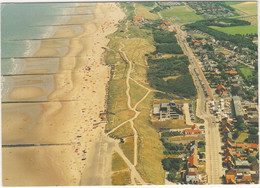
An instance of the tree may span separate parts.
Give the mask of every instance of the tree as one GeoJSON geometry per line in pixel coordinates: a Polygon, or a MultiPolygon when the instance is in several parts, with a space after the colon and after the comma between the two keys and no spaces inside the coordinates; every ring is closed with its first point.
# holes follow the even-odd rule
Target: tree
{"type": "Polygon", "coordinates": [[[169,158],[165,159],[163,159],[162,162],[164,170],[171,171],[169,170],[173,167],[171,167],[171,162],[169,158]]]}
{"type": "Polygon", "coordinates": [[[206,144],[204,141],[199,141],[198,144],[199,149],[200,148],[206,144]]]}
{"type": "Polygon", "coordinates": [[[254,161],[257,159],[255,156],[249,155],[248,157],[247,155],[248,162],[252,163],[254,161]]]}
{"type": "Polygon", "coordinates": [[[234,132],[232,137],[234,138],[232,139],[237,139],[241,133],[240,131],[235,131],[237,132],[234,132]]]}
{"type": "Polygon", "coordinates": [[[254,127],[249,127],[248,129],[250,134],[257,135],[258,133],[258,129],[254,127]]]}
{"type": "Polygon", "coordinates": [[[177,171],[174,169],[172,170],[170,170],[172,171],[168,174],[167,179],[168,180],[172,182],[174,182],[176,175],[177,171]]]}

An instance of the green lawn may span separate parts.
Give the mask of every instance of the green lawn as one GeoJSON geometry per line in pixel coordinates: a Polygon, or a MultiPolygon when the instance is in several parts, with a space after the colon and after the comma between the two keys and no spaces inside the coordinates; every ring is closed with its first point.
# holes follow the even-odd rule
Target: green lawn
{"type": "Polygon", "coordinates": [[[164,18],[173,18],[176,22],[183,23],[188,23],[193,22],[204,19],[202,16],[196,14],[195,12],[188,8],[184,6],[175,6],[167,10],[162,11],[161,14],[164,18]],[[178,18],[175,20],[176,16],[178,18]]]}
{"type": "Polygon", "coordinates": [[[237,139],[234,141],[238,143],[243,143],[246,138],[248,138],[248,133],[241,133],[237,139]]]}
{"type": "Polygon", "coordinates": [[[248,67],[244,65],[240,65],[238,66],[237,67],[238,72],[240,75],[241,73],[243,77],[247,79],[248,77],[249,76],[253,75],[254,71],[255,70],[251,69],[248,67]]]}
{"type": "Polygon", "coordinates": [[[247,77],[253,75],[253,70],[247,67],[242,67],[244,68],[239,68],[241,72],[245,77],[245,78],[249,78],[247,77]]]}
{"type": "Polygon", "coordinates": [[[212,28],[225,33],[234,35],[237,34],[253,34],[257,33],[257,26],[255,25],[249,25],[245,26],[241,26],[227,27],[209,26],[212,28]]]}

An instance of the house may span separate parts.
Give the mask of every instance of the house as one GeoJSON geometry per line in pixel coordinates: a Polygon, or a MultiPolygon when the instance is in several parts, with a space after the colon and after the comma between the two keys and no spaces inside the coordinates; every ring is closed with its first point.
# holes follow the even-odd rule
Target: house
{"type": "Polygon", "coordinates": [[[189,168],[198,168],[198,156],[193,154],[194,155],[191,155],[188,159],[188,164],[189,168]]]}
{"type": "Polygon", "coordinates": [[[258,150],[259,146],[258,148],[258,144],[252,143],[250,144],[250,148],[252,148],[254,150],[258,150]]]}
{"type": "Polygon", "coordinates": [[[236,160],[235,163],[235,168],[240,168],[247,169],[245,168],[250,169],[250,166],[248,161],[246,160],[236,160]]]}
{"type": "Polygon", "coordinates": [[[201,177],[198,173],[196,168],[188,168],[186,175],[186,183],[189,184],[198,184],[200,181],[201,177]]]}
{"type": "Polygon", "coordinates": [[[243,119],[244,115],[243,110],[241,105],[241,101],[239,96],[233,96],[233,101],[232,99],[234,108],[234,114],[236,117],[237,118],[242,117],[243,119]]]}
{"type": "Polygon", "coordinates": [[[223,138],[224,142],[229,141],[231,141],[229,142],[233,141],[232,137],[232,133],[230,132],[226,133],[224,133],[224,140],[223,138]]]}
{"type": "Polygon", "coordinates": [[[184,129],[184,135],[197,135],[202,134],[202,132],[197,125],[193,125],[191,129],[184,129]]]}
{"type": "Polygon", "coordinates": [[[160,106],[154,105],[153,114],[155,116],[159,118],[159,120],[163,121],[169,119],[183,119],[183,113],[181,107],[174,102],[175,101],[171,101],[168,103],[161,103],[160,106]]]}
{"type": "Polygon", "coordinates": [[[234,169],[230,169],[226,171],[225,174],[226,184],[230,184],[231,183],[236,184],[235,179],[236,181],[236,171],[234,169]]]}

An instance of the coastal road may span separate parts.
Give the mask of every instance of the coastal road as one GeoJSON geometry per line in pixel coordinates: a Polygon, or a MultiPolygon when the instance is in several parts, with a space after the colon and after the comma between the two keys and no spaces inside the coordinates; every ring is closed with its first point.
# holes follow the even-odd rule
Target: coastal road
{"type": "Polygon", "coordinates": [[[206,149],[206,169],[208,177],[208,184],[219,184],[221,183],[220,179],[222,174],[221,156],[219,155],[220,149],[220,138],[218,128],[215,121],[215,117],[208,113],[206,109],[208,100],[214,100],[213,94],[211,89],[199,65],[198,61],[194,55],[186,40],[187,35],[186,32],[182,31],[178,25],[175,26],[177,30],[176,38],[184,53],[184,54],[188,56],[190,62],[189,69],[191,74],[198,93],[197,110],[197,116],[205,120],[205,127],[206,149]]]}

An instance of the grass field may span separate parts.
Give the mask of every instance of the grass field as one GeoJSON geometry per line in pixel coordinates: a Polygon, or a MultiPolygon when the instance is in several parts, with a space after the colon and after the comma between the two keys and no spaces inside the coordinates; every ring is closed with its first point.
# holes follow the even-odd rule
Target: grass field
{"type": "Polygon", "coordinates": [[[239,68],[241,72],[245,77],[245,78],[249,78],[247,77],[253,75],[253,70],[248,67],[242,67],[244,68],[239,68]]]}
{"type": "Polygon", "coordinates": [[[153,127],[155,127],[158,131],[161,127],[162,128],[177,129],[190,128],[191,126],[186,125],[184,121],[185,120],[167,120],[165,121],[154,121],[153,123],[153,127]]]}
{"type": "Polygon", "coordinates": [[[114,152],[112,158],[112,171],[118,171],[123,170],[127,168],[128,168],[127,164],[126,164],[120,155],[116,152],[114,152]]]}
{"type": "Polygon", "coordinates": [[[138,153],[138,162],[137,169],[140,173],[143,178],[148,182],[153,184],[158,185],[164,184],[164,171],[161,164],[161,160],[163,159],[163,147],[159,135],[156,131],[151,125],[150,118],[149,116],[153,97],[151,93],[140,105],[139,109],[141,113],[135,121],[134,120],[134,125],[137,130],[139,136],[138,153]]]}
{"type": "Polygon", "coordinates": [[[159,19],[159,18],[158,14],[155,14],[148,11],[152,10],[152,7],[150,7],[144,6],[138,3],[136,5],[136,10],[137,16],[142,16],[146,19],[153,19],[151,20],[159,19]]]}
{"type": "Polygon", "coordinates": [[[109,136],[119,138],[123,138],[127,137],[132,136],[134,135],[131,127],[130,122],[128,122],[122,126],[110,134],[109,135],[109,136]]]}
{"type": "Polygon", "coordinates": [[[243,143],[244,142],[247,137],[248,139],[248,133],[241,133],[237,139],[234,141],[238,143],[243,143]]]}
{"type": "Polygon", "coordinates": [[[134,161],[134,137],[132,136],[133,137],[128,137],[126,138],[124,143],[120,143],[120,147],[121,147],[125,155],[133,165],[134,161]]]}
{"type": "Polygon", "coordinates": [[[162,11],[161,14],[164,18],[178,18],[174,21],[181,23],[188,23],[193,22],[204,19],[202,16],[196,14],[195,12],[188,8],[184,6],[175,6],[171,8],[172,9],[162,11]]]}
{"type": "Polygon", "coordinates": [[[131,101],[131,105],[133,108],[135,104],[142,99],[147,92],[148,91],[144,88],[135,83],[134,81],[130,80],[130,93],[131,101]]]}
{"type": "Polygon", "coordinates": [[[204,140],[204,137],[200,136],[202,137],[198,136],[175,136],[173,137],[169,137],[168,140],[169,142],[178,141],[191,140],[189,141],[196,140],[204,140]]]}
{"type": "Polygon", "coordinates": [[[251,17],[240,18],[240,20],[244,20],[249,22],[253,25],[258,25],[258,20],[257,16],[249,16],[251,17]]]}
{"type": "Polygon", "coordinates": [[[242,26],[226,27],[210,26],[212,28],[225,33],[234,35],[237,34],[253,34],[257,33],[257,26],[255,25],[250,25],[246,26],[242,26]]]}
{"type": "Polygon", "coordinates": [[[253,75],[254,70],[253,70],[248,67],[244,65],[239,65],[237,68],[239,73],[241,73],[243,77],[247,79],[249,76],[253,75]]]}
{"type": "Polygon", "coordinates": [[[131,175],[129,170],[121,172],[117,172],[113,173],[111,178],[112,180],[112,184],[115,185],[129,185],[131,182],[131,175]]]}
{"type": "Polygon", "coordinates": [[[256,15],[257,13],[257,2],[242,2],[244,3],[234,4],[236,5],[232,5],[230,6],[248,15],[256,15]]]}

